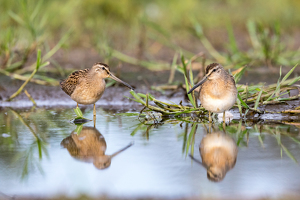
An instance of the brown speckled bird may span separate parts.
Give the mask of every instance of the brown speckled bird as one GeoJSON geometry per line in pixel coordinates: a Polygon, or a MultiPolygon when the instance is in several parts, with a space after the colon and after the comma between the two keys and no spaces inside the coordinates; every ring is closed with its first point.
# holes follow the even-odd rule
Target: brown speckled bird
{"type": "Polygon", "coordinates": [[[63,91],[71,97],[71,99],[77,102],[77,108],[78,104],[82,104],[86,105],[90,104],[94,104],[94,111],[93,109],[94,116],[96,115],[95,104],[101,97],[105,90],[105,78],[111,78],[123,84],[129,88],[133,89],[130,85],[121,80],[116,77],[111,73],[108,65],[99,62],[94,64],[91,69],[87,69],[76,71],[70,74],[68,78],[60,82],[61,87],[63,91]]]}
{"type": "Polygon", "coordinates": [[[215,132],[206,135],[202,140],[199,148],[202,160],[203,165],[207,170],[207,177],[211,180],[217,182],[223,180],[227,172],[234,167],[236,162],[238,151],[237,145],[233,139],[229,136],[222,132],[215,132]]]}
{"type": "Polygon", "coordinates": [[[199,98],[203,107],[209,111],[209,121],[212,122],[211,116],[211,112],[216,113],[223,113],[223,122],[225,122],[225,111],[231,108],[235,104],[237,97],[237,91],[235,83],[233,76],[228,73],[220,64],[216,63],[212,63],[206,67],[206,74],[201,81],[194,86],[188,93],[189,94],[195,89],[201,85],[199,92],[199,98]]]}
{"type": "Polygon", "coordinates": [[[70,155],[76,159],[81,161],[90,163],[92,162],[94,166],[98,169],[103,169],[108,168],[111,164],[111,160],[112,158],[128,148],[134,144],[131,143],[125,147],[115,153],[111,155],[104,155],[107,147],[105,139],[102,135],[96,128],[92,127],[83,127],[79,134],[78,134],[73,131],[70,136],[66,137],[60,144],[69,151],[70,155]]]}

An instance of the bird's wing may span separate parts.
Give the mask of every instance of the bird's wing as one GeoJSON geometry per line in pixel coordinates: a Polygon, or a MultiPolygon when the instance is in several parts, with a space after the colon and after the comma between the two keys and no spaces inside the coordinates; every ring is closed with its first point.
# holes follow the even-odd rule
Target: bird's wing
{"type": "Polygon", "coordinates": [[[76,71],[71,74],[70,74],[68,78],[60,82],[61,87],[64,92],[70,96],[74,91],[76,87],[80,82],[80,79],[86,77],[86,76],[89,71],[89,69],[86,69],[82,70],[76,71]]]}

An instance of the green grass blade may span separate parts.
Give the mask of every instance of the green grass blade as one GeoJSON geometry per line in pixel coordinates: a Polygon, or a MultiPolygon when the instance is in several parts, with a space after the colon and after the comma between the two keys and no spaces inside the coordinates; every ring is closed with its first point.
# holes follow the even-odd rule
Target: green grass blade
{"type": "Polygon", "coordinates": [[[246,71],[246,67],[244,66],[245,67],[239,68],[240,71],[234,75],[235,83],[237,84],[238,83],[245,72],[246,71]]]}
{"type": "Polygon", "coordinates": [[[296,163],[298,163],[296,159],[286,147],[282,144],[281,145],[281,146],[285,153],[296,163]]]}
{"type": "Polygon", "coordinates": [[[76,129],[74,131],[78,136],[82,130],[83,126],[83,124],[79,125],[77,125],[76,129]]]}
{"type": "Polygon", "coordinates": [[[281,81],[282,84],[291,74],[298,65],[297,63],[283,78],[281,81]]]}
{"type": "Polygon", "coordinates": [[[300,141],[297,139],[293,137],[288,137],[291,139],[295,142],[299,144],[300,146],[300,141]]]}
{"type": "Polygon", "coordinates": [[[20,25],[25,26],[26,26],[26,24],[24,20],[19,16],[13,12],[11,11],[8,12],[8,13],[10,17],[20,24],[20,25]]]}
{"type": "Polygon", "coordinates": [[[36,69],[37,71],[40,67],[41,59],[41,50],[39,49],[37,53],[37,58],[36,65],[36,69]]]}
{"type": "Polygon", "coordinates": [[[227,25],[227,30],[229,41],[229,46],[232,52],[235,53],[239,53],[239,49],[238,49],[236,41],[233,30],[232,25],[233,24],[229,23],[227,25]]]}
{"type": "Polygon", "coordinates": [[[254,109],[257,110],[259,104],[259,100],[260,101],[263,90],[263,88],[261,88],[255,103],[254,109]]]}
{"type": "Polygon", "coordinates": [[[197,125],[198,124],[194,123],[191,130],[187,141],[186,150],[186,156],[187,156],[189,152],[189,148],[191,144],[194,133],[195,135],[197,125]]]}
{"type": "MultiPolygon", "coordinates": [[[[183,67],[185,81],[186,89],[187,93],[190,89],[190,85],[188,81],[187,73],[187,69],[184,56],[183,55],[182,53],[181,55],[181,60],[183,67]]],[[[190,101],[194,108],[196,108],[195,100],[193,99],[192,94],[188,94],[188,97],[190,101]]]]}
{"type": "Polygon", "coordinates": [[[258,39],[257,36],[258,35],[256,29],[256,25],[254,21],[253,20],[249,20],[247,23],[247,27],[251,42],[253,47],[256,49],[260,48],[260,44],[258,39]]]}
{"type": "Polygon", "coordinates": [[[133,136],[137,133],[137,131],[141,129],[144,125],[143,123],[140,123],[132,132],[130,135],[133,136]]]}
{"type": "Polygon", "coordinates": [[[74,111],[77,116],[78,117],[82,118],[83,116],[83,115],[79,107],[78,106],[75,110],[74,108],[74,111]]]}
{"type": "Polygon", "coordinates": [[[263,148],[264,148],[264,144],[261,136],[259,133],[258,138],[260,143],[263,148]]]}
{"type": "Polygon", "coordinates": [[[240,100],[241,103],[243,107],[246,107],[244,108],[249,109],[249,107],[242,99],[239,93],[238,92],[238,96],[237,94],[239,100],[240,100]]]}
{"type": "Polygon", "coordinates": [[[132,90],[131,89],[130,93],[136,100],[137,101],[142,104],[145,105],[147,105],[145,103],[138,94],[137,94],[132,90]]]}
{"type": "Polygon", "coordinates": [[[240,115],[242,115],[242,109],[241,102],[238,98],[237,100],[237,104],[239,111],[240,115]]]}

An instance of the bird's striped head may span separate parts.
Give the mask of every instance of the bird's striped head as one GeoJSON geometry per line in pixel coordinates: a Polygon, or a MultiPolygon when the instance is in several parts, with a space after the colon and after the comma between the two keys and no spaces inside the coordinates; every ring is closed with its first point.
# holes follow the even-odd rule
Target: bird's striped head
{"type": "Polygon", "coordinates": [[[207,79],[212,80],[218,78],[222,75],[222,73],[224,70],[223,66],[217,63],[213,63],[209,65],[206,68],[206,73],[205,77],[207,77],[207,79]]]}
{"type": "Polygon", "coordinates": [[[92,73],[97,75],[100,78],[108,78],[110,75],[110,70],[108,65],[103,63],[97,62],[99,63],[96,63],[92,66],[91,71],[92,73]]]}
{"type": "Polygon", "coordinates": [[[91,71],[92,74],[97,75],[98,78],[102,78],[103,79],[107,78],[111,78],[118,82],[122,83],[123,84],[129,88],[133,90],[133,88],[127,83],[121,80],[115,76],[110,72],[110,69],[108,65],[103,63],[97,62],[99,63],[95,63],[92,68],[91,71]]]}
{"type": "Polygon", "coordinates": [[[195,89],[204,83],[205,81],[210,80],[218,79],[218,78],[222,77],[224,71],[226,74],[226,72],[222,66],[223,65],[221,65],[217,63],[212,63],[206,67],[206,73],[202,80],[193,87],[188,93],[189,94],[195,89]]]}

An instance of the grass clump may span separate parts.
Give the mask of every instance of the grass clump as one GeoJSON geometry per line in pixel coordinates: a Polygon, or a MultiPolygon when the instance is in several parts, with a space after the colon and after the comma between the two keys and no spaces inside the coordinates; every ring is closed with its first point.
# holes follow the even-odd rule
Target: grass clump
{"type": "MultiPolygon", "coordinates": [[[[241,115],[245,115],[250,111],[252,111],[261,114],[266,113],[264,112],[275,113],[265,109],[260,111],[259,107],[263,105],[276,104],[292,100],[299,99],[300,94],[292,96],[290,94],[291,90],[299,90],[297,86],[293,86],[293,84],[300,80],[300,76],[289,78],[290,76],[297,66],[297,64],[281,79],[281,69],[277,83],[266,86],[262,84],[251,85],[237,84],[238,95],[237,102],[235,106],[238,107],[241,115]]],[[[188,98],[192,106],[187,105],[183,106],[181,101],[179,104],[169,103],[157,100],[153,95],[149,94],[136,93],[132,90],[131,93],[134,98],[132,100],[136,101],[144,106],[144,108],[141,112],[153,111],[162,113],[163,116],[167,116],[171,115],[175,116],[179,116],[183,114],[191,114],[202,115],[206,114],[206,110],[202,107],[198,107],[197,103],[197,99],[194,93],[189,94],[188,98]]],[[[178,71],[181,71],[184,77],[185,81],[185,88],[188,92],[194,85],[194,81],[192,69],[193,68],[189,67],[189,73],[187,69],[187,65],[191,65],[191,60],[186,60],[182,54],[181,59],[181,65],[177,67],[178,71]]],[[[246,67],[242,67],[237,70],[233,72],[236,83],[238,83],[246,69],[246,67]]],[[[282,112],[288,112],[286,111],[279,111],[282,112]]]]}

